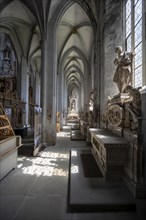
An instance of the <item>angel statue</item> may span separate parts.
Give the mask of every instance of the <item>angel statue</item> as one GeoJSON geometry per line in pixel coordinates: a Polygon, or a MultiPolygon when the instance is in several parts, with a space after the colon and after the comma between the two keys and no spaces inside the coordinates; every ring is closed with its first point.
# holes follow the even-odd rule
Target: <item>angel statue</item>
{"type": "Polygon", "coordinates": [[[118,88],[120,93],[123,93],[127,86],[132,84],[132,69],[133,59],[135,54],[132,52],[123,51],[122,47],[121,46],[117,46],[115,50],[115,52],[117,55],[117,56],[114,61],[114,63],[116,66],[116,70],[113,78],[113,82],[115,82],[118,88]]]}

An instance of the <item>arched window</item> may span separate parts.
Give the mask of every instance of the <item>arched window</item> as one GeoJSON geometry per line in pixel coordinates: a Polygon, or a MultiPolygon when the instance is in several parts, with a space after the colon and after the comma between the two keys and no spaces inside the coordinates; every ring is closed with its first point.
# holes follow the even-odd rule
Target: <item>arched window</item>
{"type": "Polygon", "coordinates": [[[126,22],[126,50],[129,51],[133,51],[135,52],[135,56],[133,70],[133,86],[136,87],[141,87],[142,85],[142,43],[143,45],[142,38],[142,12],[143,6],[142,8],[143,2],[143,0],[127,0],[126,3],[125,12],[126,22]]]}

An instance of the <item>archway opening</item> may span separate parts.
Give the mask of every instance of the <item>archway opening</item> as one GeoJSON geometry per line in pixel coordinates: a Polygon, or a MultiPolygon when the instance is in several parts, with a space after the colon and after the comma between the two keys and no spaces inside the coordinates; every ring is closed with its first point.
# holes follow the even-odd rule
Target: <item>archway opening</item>
{"type": "Polygon", "coordinates": [[[91,84],[89,74],[90,76],[90,64],[92,55],[93,37],[93,31],[91,22],[88,16],[85,11],[78,3],[74,3],[65,11],[60,20],[57,27],[57,41],[58,75],[58,79],[61,83],[58,87],[59,92],[58,93],[58,100],[61,100],[60,105],[61,106],[57,105],[59,110],[67,113],[67,118],[70,118],[70,116],[76,116],[78,119],[79,112],[83,111],[84,107],[87,102],[87,94],[91,84]]]}

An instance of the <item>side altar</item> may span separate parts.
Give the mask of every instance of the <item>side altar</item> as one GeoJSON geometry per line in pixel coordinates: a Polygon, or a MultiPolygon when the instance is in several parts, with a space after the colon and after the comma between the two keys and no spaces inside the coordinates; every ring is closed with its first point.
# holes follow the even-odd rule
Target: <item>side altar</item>
{"type": "Polygon", "coordinates": [[[95,158],[106,180],[113,179],[121,179],[126,185],[135,197],[146,197],[146,186],[144,178],[144,158],[143,156],[144,152],[144,148],[142,140],[142,118],[141,95],[140,88],[136,88],[132,86],[132,62],[134,54],[130,52],[123,52],[120,46],[116,48],[117,57],[114,62],[116,66],[116,71],[113,80],[116,84],[119,90],[118,94],[112,97],[108,97],[104,119],[102,119],[102,125],[101,129],[93,128],[89,128],[88,133],[89,133],[88,138],[92,145],[92,151],[95,158]]]}
{"type": "Polygon", "coordinates": [[[0,180],[6,176],[9,172],[17,166],[17,162],[18,148],[22,145],[21,142],[21,136],[15,136],[14,132],[12,128],[8,118],[3,109],[2,105],[0,105],[0,180]]]}

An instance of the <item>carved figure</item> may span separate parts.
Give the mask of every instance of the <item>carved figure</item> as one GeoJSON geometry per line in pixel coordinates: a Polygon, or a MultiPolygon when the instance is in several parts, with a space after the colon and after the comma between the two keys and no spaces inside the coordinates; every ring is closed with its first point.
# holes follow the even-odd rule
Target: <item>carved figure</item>
{"type": "Polygon", "coordinates": [[[76,106],[75,100],[72,100],[71,106],[71,110],[75,110],[75,104],[76,106]]]}
{"type": "Polygon", "coordinates": [[[123,112],[121,107],[117,104],[111,104],[113,105],[108,105],[107,112],[107,117],[108,123],[116,127],[122,126],[123,116],[123,112]]]}
{"type": "Polygon", "coordinates": [[[129,96],[130,97],[126,100],[125,101],[126,106],[133,115],[138,117],[139,116],[141,115],[141,95],[138,89],[134,88],[133,87],[129,85],[129,87],[128,85],[125,91],[128,92],[129,96]]]}
{"type": "Polygon", "coordinates": [[[115,53],[117,53],[117,57],[115,58],[114,63],[116,66],[116,71],[113,80],[113,82],[115,82],[118,88],[120,93],[123,93],[126,87],[131,84],[132,80],[132,66],[133,58],[135,54],[131,52],[123,51],[121,46],[117,46],[115,50],[115,53]]]}

